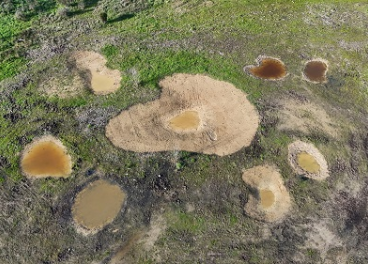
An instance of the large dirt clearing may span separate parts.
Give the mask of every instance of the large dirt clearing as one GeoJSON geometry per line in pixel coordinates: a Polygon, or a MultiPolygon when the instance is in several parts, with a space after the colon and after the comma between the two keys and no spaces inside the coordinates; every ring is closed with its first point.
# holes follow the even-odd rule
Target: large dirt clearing
{"type": "Polygon", "coordinates": [[[207,76],[199,75],[176,74],[163,80],[159,83],[162,88],[162,94],[160,99],[143,105],[136,105],[111,120],[106,128],[106,135],[114,145],[124,149],[139,152],[150,152],[176,150],[181,150],[211,154],[216,154],[220,156],[231,154],[250,144],[254,137],[259,123],[259,117],[255,108],[247,99],[246,94],[229,83],[213,79],[207,76]]]}

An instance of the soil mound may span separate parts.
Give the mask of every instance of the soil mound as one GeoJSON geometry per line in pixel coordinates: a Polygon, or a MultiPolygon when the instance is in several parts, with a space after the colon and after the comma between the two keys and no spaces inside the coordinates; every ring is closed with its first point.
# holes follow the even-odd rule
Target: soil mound
{"type": "Polygon", "coordinates": [[[306,177],[317,180],[323,180],[329,176],[327,163],[323,155],[319,151],[316,147],[309,143],[304,142],[300,141],[296,141],[288,146],[288,158],[291,165],[296,173],[305,175],[306,177]]]}
{"type": "Polygon", "coordinates": [[[72,208],[73,219],[77,225],[77,230],[84,234],[92,234],[97,232],[105,226],[113,221],[118,214],[126,198],[126,194],[121,190],[119,186],[110,183],[104,180],[97,180],[78,193],[75,199],[75,202],[72,208]]]}
{"type": "Polygon", "coordinates": [[[20,165],[23,173],[28,177],[33,178],[57,177],[62,177],[66,178],[71,174],[72,170],[72,164],[71,157],[67,153],[67,151],[62,142],[55,138],[51,136],[45,136],[35,140],[30,144],[26,146],[22,154],[20,165]]]}
{"type": "Polygon", "coordinates": [[[90,86],[94,93],[98,95],[103,95],[111,93],[116,91],[120,87],[121,75],[118,70],[111,70],[106,67],[106,59],[101,55],[95,52],[87,51],[79,51],[72,54],[72,58],[75,59],[77,67],[81,69],[90,71],[91,75],[90,86]]]}
{"type": "Polygon", "coordinates": [[[247,203],[245,206],[245,212],[250,216],[259,220],[270,222],[278,221],[284,218],[291,208],[291,201],[289,193],[283,184],[282,177],[274,166],[258,166],[244,171],[242,177],[244,181],[254,192],[250,195],[247,203]]]}
{"type": "Polygon", "coordinates": [[[261,78],[259,79],[274,80],[280,80],[284,78],[288,75],[286,68],[286,67],[283,62],[279,59],[270,57],[263,56],[259,56],[256,60],[258,66],[250,65],[244,67],[244,71],[254,77],[261,78]]]}
{"type": "Polygon", "coordinates": [[[231,154],[250,144],[254,137],[259,123],[259,117],[255,107],[246,99],[246,94],[229,83],[213,79],[207,76],[183,74],[175,74],[160,81],[162,92],[160,99],[146,104],[139,104],[132,107],[111,120],[106,128],[106,135],[115,146],[137,152],[150,152],[176,150],[181,150],[211,154],[216,154],[220,156],[231,154]]]}
{"type": "Polygon", "coordinates": [[[305,67],[303,73],[303,78],[308,81],[314,83],[326,83],[327,81],[326,74],[328,70],[328,63],[326,60],[320,59],[314,59],[316,60],[311,60],[306,62],[305,67]]]}

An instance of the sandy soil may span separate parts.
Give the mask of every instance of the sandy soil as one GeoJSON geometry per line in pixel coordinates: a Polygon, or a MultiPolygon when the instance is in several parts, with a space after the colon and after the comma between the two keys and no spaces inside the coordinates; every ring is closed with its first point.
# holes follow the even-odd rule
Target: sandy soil
{"type": "Polygon", "coordinates": [[[76,62],[77,67],[85,70],[89,70],[91,74],[90,87],[96,95],[103,95],[115,92],[120,87],[121,75],[118,70],[111,70],[106,67],[106,59],[101,55],[95,52],[87,51],[77,51],[72,54],[72,58],[74,58],[76,62]]]}
{"type": "Polygon", "coordinates": [[[146,104],[139,104],[132,107],[111,120],[106,128],[106,135],[114,145],[124,149],[139,152],[153,152],[158,151],[181,150],[211,154],[216,154],[220,156],[231,154],[250,144],[254,137],[259,123],[259,117],[255,107],[246,99],[246,94],[231,84],[223,81],[216,80],[204,75],[175,74],[160,81],[162,92],[160,99],[146,104]],[[196,129],[182,130],[172,129],[169,121],[186,111],[194,111],[198,113],[200,121],[196,129]]]}
{"type": "Polygon", "coordinates": [[[326,179],[329,175],[327,162],[324,157],[314,145],[309,143],[303,142],[298,140],[294,142],[288,146],[288,159],[290,164],[296,173],[304,175],[309,178],[317,180],[322,180],[326,179]],[[314,157],[315,161],[319,164],[320,168],[317,173],[313,173],[306,171],[298,164],[297,159],[298,153],[305,152],[314,157]]]}
{"type": "Polygon", "coordinates": [[[245,212],[250,216],[259,220],[270,222],[274,222],[282,220],[290,210],[292,205],[289,193],[285,187],[281,176],[276,167],[268,165],[264,166],[257,166],[244,171],[242,177],[244,181],[254,192],[250,194],[247,204],[245,206],[245,212]],[[262,201],[263,197],[261,196],[262,192],[266,192],[270,197],[269,193],[273,192],[272,201],[262,201]]]}
{"type": "Polygon", "coordinates": [[[22,173],[27,177],[32,178],[47,178],[45,177],[61,178],[59,177],[65,178],[69,177],[72,172],[72,161],[71,156],[67,154],[67,150],[60,140],[57,139],[52,136],[48,135],[38,138],[34,139],[33,142],[26,146],[21,155],[21,160],[20,165],[22,169],[22,173]]]}

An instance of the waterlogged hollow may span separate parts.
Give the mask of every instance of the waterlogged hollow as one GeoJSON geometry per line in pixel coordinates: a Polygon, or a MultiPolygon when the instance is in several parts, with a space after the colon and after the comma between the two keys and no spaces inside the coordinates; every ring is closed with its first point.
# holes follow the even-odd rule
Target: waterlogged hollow
{"type": "Polygon", "coordinates": [[[198,129],[200,123],[200,119],[199,115],[197,111],[186,111],[174,117],[169,121],[169,126],[171,129],[179,131],[194,130],[198,129]]]}
{"type": "Polygon", "coordinates": [[[251,67],[248,69],[251,74],[259,78],[266,79],[276,80],[285,77],[287,73],[285,65],[280,61],[276,59],[270,58],[263,58],[261,61],[260,65],[256,67],[251,67]]]}
{"type": "Polygon", "coordinates": [[[309,61],[306,65],[304,71],[305,76],[311,81],[314,82],[324,82],[326,79],[325,75],[327,70],[327,65],[325,62],[321,61],[309,61]]]}
{"type": "Polygon", "coordinates": [[[265,189],[261,189],[263,190],[260,190],[260,194],[261,206],[265,209],[269,208],[270,207],[274,204],[275,200],[275,197],[273,192],[269,190],[265,189]]]}
{"type": "Polygon", "coordinates": [[[318,173],[320,169],[320,165],[319,164],[314,157],[306,152],[300,152],[297,156],[297,162],[300,167],[305,171],[311,173],[318,173]]]}
{"type": "Polygon", "coordinates": [[[97,230],[110,223],[111,223],[118,214],[126,198],[126,194],[121,190],[119,186],[110,183],[104,180],[97,180],[81,191],[76,197],[75,202],[72,208],[72,212],[74,220],[77,224],[89,230],[97,230]]]}
{"type": "Polygon", "coordinates": [[[64,148],[56,143],[50,140],[51,141],[41,141],[30,148],[23,156],[21,163],[21,168],[25,174],[34,177],[67,177],[71,172],[71,159],[69,155],[67,155],[64,148]]]}
{"type": "Polygon", "coordinates": [[[92,77],[91,83],[91,87],[96,93],[107,92],[114,90],[114,79],[108,76],[109,75],[102,74],[96,71],[91,71],[92,77]]]}

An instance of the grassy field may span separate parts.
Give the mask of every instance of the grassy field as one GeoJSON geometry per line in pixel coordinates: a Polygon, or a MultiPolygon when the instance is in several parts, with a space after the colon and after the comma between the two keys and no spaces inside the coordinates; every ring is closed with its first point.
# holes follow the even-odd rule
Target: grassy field
{"type": "MultiPolygon", "coordinates": [[[[126,248],[125,263],[366,263],[368,245],[365,240],[367,229],[367,140],[366,126],[368,70],[367,61],[368,5],[359,1],[224,1],[189,0],[181,1],[127,1],[127,6],[116,9],[117,1],[111,1],[106,7],[108,22],[100,21],[102,2],[87,2],[84,9],[77,5],[71,6],[66,16],[60,10],[66,6],[54,4],[44,12],[33,14],[29,19],[20,20],[11,14],[0,17],[0,88],[0,173],[1,179],[0,260],[10,263],[111,263],[116,253],[126,248]],[[177,72],[209,75],[216,79],[227,81],[244,91],[260,113],[261,122],[252,145],[226,157],[179,151],[140,154],[115,148],[105,136],[105,126],[110,118],[136,104],[152,101],[160,96],[159,80],[177,72]],[[128,194],[127,205],[115,221],[94,236],[85,237],[75,232],[69,209],[75,195],[83,186],[98,178],[105,178],[120,185],[128,194]],[[245,214],[243,208],[251,192],[241,180],[242,170],[263,164],[274,164],[278,166],[294,203],[292,212],[283,222],[269,224],[254,220],[245,214]],[[72,73],[84,75],[69,64],[69,53],[76,50],[94,50],[106,56],[108,67],[119,70],[122,74],[121,87],[116,93],[98,97],[87,89],[82,89],[77,96],[70,98],[44,95],[39,89],[40,85],[51,77],[71,81],[72,73]],[[72,177],[61,180],[54,179],[30,180],[25,178],[19,169],[20,152],[32,139],[49,133],[60,139],[70,151],[74,164],[72,177]],[[335,138],[321,128],[303,132],[296,129],[279,130],[282,115],[279,102],[289,98],[302,98],[317,105],[330,116],[338,134],[335,138]],[[296,139],[311,142],[322,152],[328,162],[331,176],[324,182],[312,181],[294,173],[287,160],[287,146],[296,139]],[[242,67],[254,64],[259,54],[280,58],[287,66],[289,76],[278,82],[260,80],[245,74],[242,67]],[[323,58],[329,61],[328,84],[311,84],[301,78],[304,63],[311,58],[323,58]],[[160,231],[152,246],[147,241],[153,230],[160,231]],[[143,234],[139,240],[136,234],[143,234]]],[[[323,122],[316,115],[315,123],[323,122]]]]}

